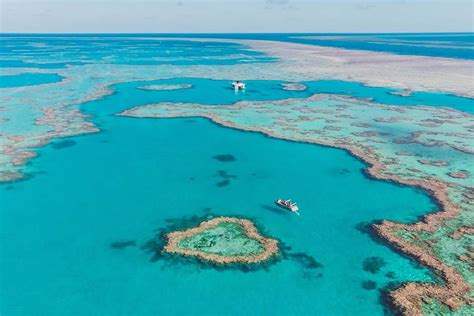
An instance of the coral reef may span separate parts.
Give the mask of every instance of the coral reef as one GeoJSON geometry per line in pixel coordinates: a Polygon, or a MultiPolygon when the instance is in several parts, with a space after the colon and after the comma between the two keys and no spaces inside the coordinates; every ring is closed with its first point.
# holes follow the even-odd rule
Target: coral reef
{"type": "Polygon", "coordinates": [[[454,310],[473,303],[471,297],[473,276],[466,255],[460,258],[451,254],[453,247],[466,249],[470,235],[462,234],[463,238],[453,239],[446,231],[457,231],[463,222],[472,222],[473,207],[471,202],[474,191],[472,184],[462,177],[452,177],[451,170],[465,170],[469,173],[473,173],[472,167],[473,137],[469,129],[474,123],[473,115],[447,108],[423,106],[396,106],[382,105],[369,101],[331,95],[316,95],[309,98],[267,102],[241,102],[231,106],[210,106],[199,104],[185,104],[163,103],[138,107],[120,114],[135,117],[182,117],[199,116],[206,117],[221,125],[248,131],[260,132],[273,137],[340,148],[347,150],[370,165],[366,173],[374,178],[393,181],[401,184],[419,188],[429,193],[439,206],[439,211],[426,216],[419,222],[408,224],[382,221],[374,225],[373,232],[399,251],[414,258],[432,269],[442,280],[441,284],[408,283],[390,292],[387,297],[398,310],[410,315],[422,314],[424,304],[432,299],[454,310]],[[449,133],[431,129],[440,127],[427,126],[419,123],[432,118],[443,120],[443,126],[449,133]],[[380,126],[381,132],[372,133],[371,127],[376,122],[391,130],[388,134],[380,126]],[[439,157],[449,151],[449,161],[439,157]],[[367,128],[367,130],[354,133],[354,128],[367,128]],[[437,136],[436,142],[423,136],[437,136]],[[443,150],[427,150],[441,146],[443,150]],[[397,114],[396,119],[391,119],[393,112],[397,114]],[[339,129],[327,129],[329,125],[339,129]]]}
{"type": "Polygon", "coordinates": [[[292,91],[303,91],[307,89],[307,88],[304,84],[296,83],[286,83],[281,85],[283,90],[292,91]]]}
{"type": "Polygon", "coordinates": [[[149,85],[137,87],[138,89],[152,91],[168,91],[186,89],[192,88],[192,85],[190,84],[158,84],[154,85],[149,85]]]}
{"type": "Polygon", "coordinates": [[[200,223],[197,227],[181,231],[171,232],[166,235],[167,243],[163,249],[165,252],[187,256],[192,256],[218,264],[240,264],[259,263],[267,260],[278,253],[278,242],[273,239],[264,237],[259,234],[254,224],[249,220],[230,217],[219,217],[200,223]]]}
{"type": "Polygon", "coordinates": [[[233,155],[229,154],[219,154],[221,155],[217,155],[213,156],[213,158],[221,162],[234,162],[236,159],[233,155]]]}

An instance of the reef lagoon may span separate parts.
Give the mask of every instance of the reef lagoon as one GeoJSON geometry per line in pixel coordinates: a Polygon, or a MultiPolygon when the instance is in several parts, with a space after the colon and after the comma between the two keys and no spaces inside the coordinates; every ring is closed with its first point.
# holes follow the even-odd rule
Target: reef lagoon
{"type": "MultiPolygon", "coordinates": [[[[472,193],[473,117],[474,101],[462,92],[437,90],[435,81],[425,91],[410,82],[396,82],[391,86],[371,86],[365,80],[319,77],[311,73],[287,72],[284,58],[264,53],[237,39],[167,39],[138,37],[80,36],[47,37],[10,35],[1,38],[5,50],[0,63],[1,96],[0,127],[0,254],[0,313],[6,315],[223,315],[381,315],[397,311],[397,297],[388,294],[410,282],[423,282],[426,286],[443,287],[448,276],[455,276],[457,304],[447,305],[445,296],[433,296],[417,306],[424,311],[469,312],[470,307],[462,302],[466,291],[461,284],[473,284],[468,259],[453,257],[446,244],[468,257],[470,238],[468,224],[473,212],[468,197],[472,193]],[[267,261],[229,266],[164,252],[164,236],[175,231],[182,231],[219,217],[243,219],[254,225],[259,235],[278,242],[278,252],[267,261]],[[436,212],[449,202],[451,216],[440,231],[434,223],[431,231],[417,235],[416,225],[422,217],[436,212]],[[389,223],[397,223],[397,237],[441,257],[442,267],[416,256],[406,244],[387,235],[389,223]],[[299,203],[300,217],[275,206],[274,199],[290,197],[299,203]],[[235,92],[228,84],[235,79],[246,80],[247,91],[235,92]],[[450,184],[446,202],[440,187],[450,184]],[[429,179],[431,191],[423,184],[429,179]],[[26,55],[15,53],[20,47],[26,55]]],[[[227,227],[228,231],[209,231],[212,236],[242,237],[232,247],[244,244],[254,253],[262,251],[256,241],[243,238],[236,227],[227,227]]],[[[224,255],[242,255],[235,248],[228,248],[224,255]]],[[[182,243],[177,246],[195,249],[196,244],[182,243]]]]}

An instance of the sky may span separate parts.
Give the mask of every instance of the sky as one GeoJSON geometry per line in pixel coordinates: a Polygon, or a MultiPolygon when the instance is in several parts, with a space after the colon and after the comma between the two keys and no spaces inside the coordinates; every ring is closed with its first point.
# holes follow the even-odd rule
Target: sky
{"type": "Polygon", "coordinates": [[[0,0],[0,31],[12,33],[249,33],[290,32],[328,33],[348,32],[352,33],[375,32],[474,32],[474,21],[473,2],[469,0],[308,0],[0,0]]]}

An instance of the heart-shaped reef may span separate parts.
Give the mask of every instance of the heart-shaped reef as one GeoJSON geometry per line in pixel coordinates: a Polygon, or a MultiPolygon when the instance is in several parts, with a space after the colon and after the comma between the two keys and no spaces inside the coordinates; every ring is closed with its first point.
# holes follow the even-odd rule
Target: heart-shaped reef
{"type": "Polygon", "coordinates": [[[172,232],[166,235],[167,239],[167,243],[163,250],[169,253],[196,257],[203,260],[219,264],[246,264],[259,263],[267,260],[277,254],[279,249],[277,240],[265,237],[259,234],[256,227],[250,220],[231,217],[218,217],[207,221],[201,222],[199,226],[185,230],[172,232]]]}

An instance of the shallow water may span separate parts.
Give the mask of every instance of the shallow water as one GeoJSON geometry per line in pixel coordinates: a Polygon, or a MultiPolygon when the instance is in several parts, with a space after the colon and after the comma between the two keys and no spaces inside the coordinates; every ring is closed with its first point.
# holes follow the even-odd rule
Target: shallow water
{"type": "MultiPolygon", "coordinates": [[[[144,315],[161,313],[176,314],[304,314],[313,313],[338,315],[347,313],[372,315],[384,313],[378,290],[363,289],[362,282],[374,280],[379,290],[392,281],[431,280],[430,273],[374,241],[360,230],[361,223],[383,218],[404,221],[414,221],[420,215],[435,210],[427,196],[415,190],[367,178],[361,170],[366,166],[342,150],[272,139],[256,133],[248,133],[220,127],[204,119],[135,119],[111,115],[138,103],[165,100],[178,91],[145,91],[133,88],[140,83],[116,85],[117,92],[106,99],[85,104],[81,110],[94,116],[103,133],[73,138],[68,146],[52,145],[39,149],[40,158],[33,160],[28,168],[35,176],[26,181],[1,186],[0,195],[2,207],[2,263],[1,311],[7,315],[34,314],[62,315],[67,314],[87,315],[92,313],[106,315],[129,314],[144,315]],[[227,271],[200,268],[192,263],[182,264],[165,261],[149,262],[153,255],[145,252],[138,247],[155,236],[156,230],[167,226],[167,220],[206,214],[233,215],[254,219],[266,233],[283,241],[295,255],[276,263],[268,268],[246,273],[235,269],[227,271]],[[273,200],[279,197],[291,197],[300,203],[301,217],[286,213],[273,206],[273,200]],[[377,274],[363,271],[364,259],[376,256],[387,262],[377,274]],[[299,258],[300,252],[313,257],[322,267],[307,268],[299,258]],[[136,241],[138,245],[116,250],[109,244],[126,240],[136,241]],[[215,155],[232,155],[236,161],[216,160],[215,155]],[[224,178],[230,181],[225,185],[218,185],[224,178]],[[394,279],[384,275],[394,271],[394,279]]],[[[191,100],[206,101],[205,89],[184,89],[177,101],[191,100]]],[[[233,90],[224,90],[208,103],[232,103],[237,97],[233,90]]],[[[277,98],[275,94],[262,95],[248,91],[247,99],[277,98]]],[[[279,82],[261,82],[269,89],[279,82]]],[[[205,81],[210,86],[224,83],[205,81]]],[[[197,86],[203,82],[189,81],[197,86]]]]}
{"type": "MultiPolygon", "coordinates": [[[[283,81],[265,80],[246,80],[247,90],[243,92],[233,93],[229,91],[230,80],[214,80],[199,78],[175,78],[163,80],[130,82],[114,85],[112,89],[117,89],[121,96],[134,105],[141,105],[159,102],[182,102],[204,104],[230,104],[241,101],[250,100],[277,100],[293,98],[305,98],[319,93],[343,95],[354,98],[370,99],[377,103],[391,105],[414,106],[421,105],[438,107],[443,106],[452,108],[469,113],[474,113],[474,100],[442,93],[426,92],[413,92],[406,96],[395,95],[399,90],[381,87],[371,87],[355,82],[336,80],[323,80],[302,82],[306,87],[304,91],[288,90],[282,89],[283,81]],[[191,84],[192,88],[188,89],[164,91],[150,91],[139,89],[141,87],[155,84],[191,84]]],[[[131,104],[123,104],[122,109],[129,108],[131,104]]]]}
{"type": "Polygon", "coordinates": [[[7,76],[0,76],[0,88],[8,88],[26,86],[53,83],[61,81],[63,78],[55,74],[28,73],[15,75],[7,76]]]}
{"type": "Polygon", "coordinates": [[[152,120],[113,118],[102,134],[76,138],[77,145],[61,150],[46,148],[40,150],[41,158],[34,161],[33,167],[46,171],[27,181],[13,184],[14,189],[1,191],[1,203],[8,212],[2,212],[2,309],[5,314],[45,314],[54,315],[95,313],[113,315],[124,313],[144,314],[166,312],[177,314],[186,312],[220,314],[225,312],[278,314],[299,313],[382,313],[377,291],[367,291],[360,286],[364,280],[375,280],[381,288],[391,280],[383,275],[394,270],[397,280],[430,280],[428,274],[356,229],[357,224],[379,218],[412,221],[422,212],[433,210],[433,206],[427,197],[411,189],[368,179],[361,173],[362,164],[342,151],[270,139],[258,134],[240,132],[219,127],[205,120],[152,120]],[[311,271],[290,260],[282,261],[265,270],[253,272],[201,270],[194,266],[183,266],[149,261],[152,256],[135,247],[119,250],[111,249],[109,243],[121,240],[136,240],[140,245],[154,236],[154,230],[167,226],[165,219],[204,214],[205,207],[219,215],[235,215],[254,218],[270,234],[282,240],[296,252],[308,253],[325,267],[311,271]],[[274,208],[271,201],[281,195],[291,196],[301,204],[302,215],[297,217],[274,208]],[[362,271],[362,260],[371,256],[382,257],[388,264],[376,275],[362,271]],[[217,187],[219,169],[239,177],[225,187],[217,187]],[[238,160],[230,163],[217,162],[212,156],[230,152],[238,160]],[[237,291],[239,304],[234,304],[237,291]]]}
{"type": "MultiPolygon", "coordinates": [[[[138,119],[114,115],[134,106],[160,102],[188,102],[216,105],[248,100],[276,100],[307,97],[315,93],[331,93],[360,98],[371,98],[382,104],[447,106],[468,112],[472,111],[472,100],[438,93],[415,92],[405,97],[391,94],[394,89],[367,87],[353,82],[329,81],[304,82],[309,88],[304,91],[284,91],[279,80],[248,80],[248,91],[236,93],[229,88],[229,81],[179,77],[177,70],[175,79],[125,82],[113,86],[115,93],[102,99],[80,105],[80,112],[90,114],[100,133],[58,140],[37,150],[39,157],[31,160],[25,171],[32,177],[24,181],[0,185],[0,253],[0,313],[7,315],[116,315],[197,314],[201,315],[244,314],[280,315],[299,314],[346,315],[381,315],[384,311],[379,291],[391,282],[434,281],[429,272],[364,233],[365,224],[381,218],[413,223],[419,216],[436,210],[431,200],[418,190],[368,178],[363,172],[366,165],[342,150],[269,138],[261,134],[224,128],[202,118],[164,119],[138,119]],[[151,261],[153,255],[140,248],[172,221],[203,215],[229,215],[253,219],[265,234],[277,238],[290,248],[282,260],[254,271],[211,269],[181,259],[151,261]],[[300,204],[301,217],[274,207],[273,200],[290,197],[300,204]],[[164,91],[146,91],[138,88],[157,84],[191,84],[192,88],[164,91]],[[379,270],[366,262],[384,263],[379,270]]],[[[91,63],[114,64],[120,74],[119,64],[173,65],[178,68],[193,65],[229,65],[258,62],[270,63],[274,59],[233,44],[174,41],[149,41],[80,39],[44,40],[36,39],[9,39],[12,51],[6,53],[0,66],[11,68],[30,66],[47,69],[60,68],[79,76],[89,76],[79,68],[64,69],[71,65],[91,63]],[[17,60],[11,55],[14,47],[28,52],[17,60]],[[89,48],[101,44],[97,51],[89,48]]],[[[2,125],[9,133],[25,133],[47,128],[33,125],[39,114],[37,102],[70,102],[75,93],[60,100],[35,98],[23,104],[20,90],[15,96],[24,107],[15,107],[4,113],[9,120],[2,125]]],[[[80,81],[79,92],[89,91],[94,81],[80,81]]]]}

